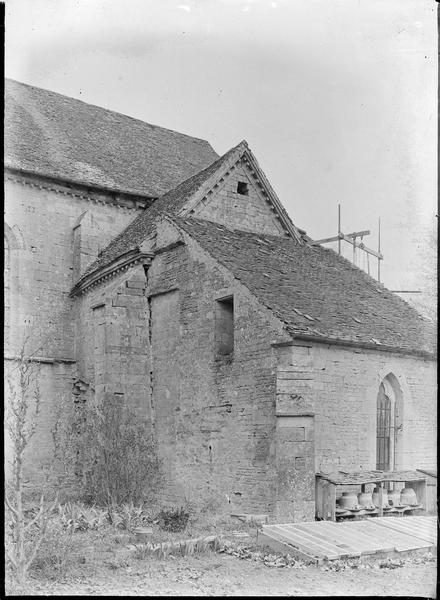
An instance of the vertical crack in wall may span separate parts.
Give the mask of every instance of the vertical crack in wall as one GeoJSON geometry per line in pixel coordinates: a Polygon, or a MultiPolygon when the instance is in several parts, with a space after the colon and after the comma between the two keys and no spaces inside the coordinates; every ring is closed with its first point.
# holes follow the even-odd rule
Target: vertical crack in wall
{"type": "MultiPolygon", "coordinates": [[[[147,295],[148,317],[148,333],[149,355],[149,381],[150,403],[151,427],[154,440],[157,442],[156,429],[156,413],[154,399],[154,378],[153,359],[152,336],[153,319],[152,312],[152,302],[151,297],[147,295]]],[[[148,266],[144,265],[144,269],[146,281],[146,289],[148,289],[148,266]]]]}

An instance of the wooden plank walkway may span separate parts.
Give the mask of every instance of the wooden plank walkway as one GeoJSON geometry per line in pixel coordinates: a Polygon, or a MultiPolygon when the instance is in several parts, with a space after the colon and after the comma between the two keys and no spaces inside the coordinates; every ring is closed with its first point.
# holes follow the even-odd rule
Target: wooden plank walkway
{"type": "Polygon", "coordinates": [[[282,550],[315,562],[345,558],[357,558],[368,555],[406,552],[432,549],[437,544],[436,517],[415,516],[417,517],[387,517],[339,523],[327,521],[264,525],[258,537],[259,544],[270,546],[278,551],[282,550]]]}
{"type": "MultiPolygon", "coordinates": [[[[361,531],[357,531],[350,527],[339,527],[346,524],[336,523],[328,521],[324,521],[307,524],[307,525],[311,525],[315,528],[318,535],[321,535],[321,531],[333,536],[333,540],[339,540],[347,545],[351,549],[353,553],[359,552],[360,555],[371,554],[388,549],[391,551],[395,548],[390,545],[384,547],[384,539],[378,542],[370,536],[361,531]],[[318,528],[315,527],[317,524],[318,528]]],[[[353,523],[349,523],[351,526],[353,523]]]]}
{"type": "MultiPolygon", "coordinates": [[[[377,551],[388,552],[396,551],[401,552],[421,549],[422,548],[429,548],[434,544],[404,533],[399,530],[388,526],[384,522],[384,528],[378,527],[378,519],[348,523],[340,523],[341,526],[351,530],[358,535],[363,534],[373,543],[377,543],[377,551]]],[[[398,516],[396,519],[390,517],[383,520],[388,521],[401,520],[398,516]]]]}
{"type": "Polygon", "coordinates": [[[388,529],[393,529],[402,533],[413,537],[416,539],[424,540],[432,545],[437,545],[437,517],[433,516],[413,516],[415,517],[398,518],[396,519],[384,517],[375,519],[378,524],[387,527],[388,529]]]}

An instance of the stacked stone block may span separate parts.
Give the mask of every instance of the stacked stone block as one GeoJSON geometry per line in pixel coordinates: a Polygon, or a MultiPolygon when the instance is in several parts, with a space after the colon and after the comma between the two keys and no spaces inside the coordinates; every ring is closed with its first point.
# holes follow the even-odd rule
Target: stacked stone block
{"type": "Polygon", "coordinates": [[[232,172],[220,184],[214,193],[195,210],[194,216],[198,218],[216,222],[224,225],[231,229],[235,229],[284,236],[285,232],[267,198],[264,194],[258,180],[253,177],[249,168],[241,161],[232,172]],[[238,182],[245,182],[249,185],[247,195],[237,193],[238,182]]]}

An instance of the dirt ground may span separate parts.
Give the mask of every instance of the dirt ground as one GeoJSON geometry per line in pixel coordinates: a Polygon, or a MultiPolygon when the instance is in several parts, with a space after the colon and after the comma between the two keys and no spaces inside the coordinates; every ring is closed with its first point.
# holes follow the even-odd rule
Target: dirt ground
{"type": "Polygon", "coordinates": [[[313,596],[317,595],[332,596],[350,595],[355,596],[420,596],[430,598],[436,598],[436,562],[432,559],[406,559],[403,565],[395,568],[381,568],[379,561],[372,561],[368,567],[346,568],[338,571],[328,570],[321,566],[268,567],[264,563],[212,551],[202,554],[184,557],[150,558],[136,558],[123,547],[116,550],[112,547],[98,549],[92,545],[74,564],[60,571],[33,571],[26,586],[7,585],[7,595],[47,595],[188,596],[313,596]]]}

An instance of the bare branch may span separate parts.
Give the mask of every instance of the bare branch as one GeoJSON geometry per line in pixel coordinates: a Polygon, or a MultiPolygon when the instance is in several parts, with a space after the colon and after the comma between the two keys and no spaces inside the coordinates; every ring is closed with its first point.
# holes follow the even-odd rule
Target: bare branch
{"type": "Polygon", "coordinates": [[[6,551],[7,557],[10,561],[15,569],[17,569],[17,562],[13,557],[9,551],[6,551]]]}
{"type": "Polygon", "coordinates": [[[35,434],[41,406],[41,391],[39,383],[40,366],[24,351],[28,338],[22,346],[16,364],[17,373],[12,376],[10,370],[6,378],[9,394],[7,405],[6,425],[11,438],[13,455],[12,460],[12,492],[15,496],[15,507],[5,494],[5,503],[13,518],[14,524],[14,530],[12,538],[12,550],[7,552],[19,580],[24,578],[38,551],[45,538],[49,517],[58,500],[58,494],[53,505],[45,506],[43,493],[40,500],[40,505],[36,515],[27,523],[23,508],[23,468],[24,452],[28,446],[30,438],[35,434]],[[32,541],[31,548],[26,544],[27,532],[35,524],[40,525],[36,540],[32,541]]]}
{"type": "Polygon", "coordinates": [[[59,497],[59,493],[57,491],[55,499],[52,505],[49,510],[49,514],[55,509],[58,504],[59,497]]]}
{"type": "Polygon", "coordinates": [[[5,502],[8,508],[16,517],[18,516],[18,512],[17,511],[10,503],[5,494],[5,502]]]}
{"type": "Polygon", "coordinates": [[[42,511],[42,507],[40,505],[40,508],[36,515],[24,528],[25,532],[27,530],[39,520],[41,516],[42,511]]]}

